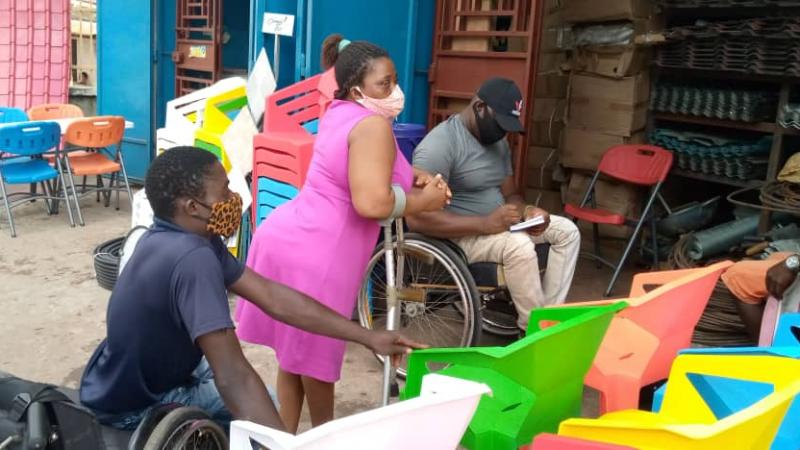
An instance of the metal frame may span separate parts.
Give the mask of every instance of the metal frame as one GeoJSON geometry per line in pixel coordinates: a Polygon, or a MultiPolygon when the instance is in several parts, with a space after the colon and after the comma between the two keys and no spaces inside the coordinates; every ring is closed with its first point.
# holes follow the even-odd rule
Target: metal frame
{"type": "Polygon", "coordinates": [[[84,226],[85,224],[79,204],[79,199],[89,194],[93,193],[97,193],[97,202],[99,202],[102,193],[104,201],[104,206],[110,206],[110,199],[112,191],[116,192],[116,210],[120,210],[120,191],[125,190],[129,197],[129,201],[133,204],[133,197],[122,153],[122,142],[115,143],[116,149],[112,160],[120,164],[120,171],[110,174],[109,186],[105,186],[102,180],[102,175],[97,175],[97,183],[94,185],[87,185],[87,176],[83,176],[82,184],[80,193],[76,190],[72,174],[72,169],[69,160],[69,153],[76,151],[85,151],[108,154],[107,148],[70,148],[63,152],[60,159],[61,163],[65,165],[66,173],[69,174],[69,183],[75,200],[79,225],[84,226]],[[119,186],[119,176],[120,172],[122,175],[124,186],[119,186]]]}
{"type": "MultiPolygon", "coordinates": [[[[623,253],[619,260],[616,264],[600,256],[600,247],[599,224],[593,223],[593,233],[594,253],[586,252],[581,252],[582,256],[588,257],[615,270],[603,296],[608,297],[619,276],[622,268],[630,253],[645,221],[650,222],[651,228],[653,251],[653,263],[656,268],[658,264],[658,249],[656,228],[657,220],[651,209],[657,197],[668,212],[670,209],[660,193],[660,189],[664,181],[658,181],[650,190],[647,202],[638,220],[626,220],[625,226],[634,225],[634,230],[629,238],[623,253]]],[[[580,204],[581,208],[585,207],[590,200],[592,208],[597,208],[594,193],[595,185],[601,173],[598,169],[594,175],[580,204]]],[[[575,222],[579,221],[576,217],[575,222]]]]}
{"type": "MultiPolygon", "coordinates": [[[[44,193],[37,193],[35,189],[36,184],[31,184],[31,190],[27,192],[8,193],[5,186],[6,182],[3,172],[2,167],[0,167],[0,198],[2,198],[5,210],[10,227],[12,237],[16,237],[16,230],[11,209],[38,199],[44,199],[48,215],[52,215],[57,214],[57,202],[64,200],[67,206],[69,222],[71,227],[75,226],[74,218],[70,202],[70,197],[64,182],[64,174],[61,166],[58,162],[60,156],[60,152],[58,146],[54,150],[56,157],[55,169],[57,173],[56,183],[52,184],[53,179],[43,181],[39,183],[42,187],[44,193]],[[59,196],[54,194],[61,186],[64,197],[59,196]],[[22,198],[12,201],[12,197],[22,197],[22,198]]],[[[5,153],[14,156],[13,149],[4,149],[5,153]]],[[[0,162],[10,158],[0,155],[0,162]]],[[[75,201],[77,206],[77,198],[73,197],[75,201]]]]}

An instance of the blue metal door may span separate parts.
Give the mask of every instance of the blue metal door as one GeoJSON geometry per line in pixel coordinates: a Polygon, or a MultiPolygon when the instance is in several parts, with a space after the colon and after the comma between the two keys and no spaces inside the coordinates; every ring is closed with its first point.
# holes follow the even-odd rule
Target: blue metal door
{"type": "Polygon", "coordinates": [[[123,141],[123,152],[129,177],[142,180],[153,155],[153,138],[155,127],[154,101],[155,87],[153,82],[157,67],[153,49],[153,24],[158,23],[154,11],[156,6],[153,0],[136,2],[135,6],[129,0],[105,0],[97,2],[98,26],[97,62],[98,74],[98,113],[102,115],[120,115],[133,122],[135,127],[126,131],[123,141]]]}
{"type": "Polygon", "coordinates": [[[296,81],[320,72],[320,57],[322,41],[330,34],[339,33],[351,40],[367,40],[381,46],[389,52],[396,66],[401,87],[406,94],[406,108],[398,119],[402,122],[426,123],[428,102],[428,69],[431,59],[435,2],[431,0],[403,0],[385,1],[363,0],[298,0],[296,35],[296,81]]]}

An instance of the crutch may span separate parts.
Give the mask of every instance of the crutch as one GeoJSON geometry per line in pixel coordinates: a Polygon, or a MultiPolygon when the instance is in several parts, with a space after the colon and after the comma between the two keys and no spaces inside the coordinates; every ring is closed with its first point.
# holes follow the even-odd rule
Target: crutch
{"type": "MultiPolygon", "coordinates": [[[[385,260],[387,309],[386,329],[390,331],[398,330],[399,324],[399,308],[397,280],[402,284],[404,261],[402,249],[403,237],[403,226],[402,217],[395,220],[390,220],[383,223],[383,232],[384,236],[383,243],[385,260]],[[395,252],[392,233],[393,224],[396,226],[397,240],[397,266],[395,266],[395,252]]],[[[385,406],[389,404],[390,397],[397,397],[399,393],[399,388],[396,377],[396,372],[389,355],[384,355],[384,366],[382,400],[382,405],[385,406]]]]}

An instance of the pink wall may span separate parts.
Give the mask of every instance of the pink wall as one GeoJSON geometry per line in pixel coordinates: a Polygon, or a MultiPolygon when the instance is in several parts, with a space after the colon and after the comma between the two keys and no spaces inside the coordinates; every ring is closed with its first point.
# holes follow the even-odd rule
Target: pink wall
{"type": "Polygon", "coordinates": [[[66,103],[68,99],[70,60],[70,23],[69,0],[0,0],[0,106],[13,106],[27,110],[31,106],[46,103],[66,103]]]}

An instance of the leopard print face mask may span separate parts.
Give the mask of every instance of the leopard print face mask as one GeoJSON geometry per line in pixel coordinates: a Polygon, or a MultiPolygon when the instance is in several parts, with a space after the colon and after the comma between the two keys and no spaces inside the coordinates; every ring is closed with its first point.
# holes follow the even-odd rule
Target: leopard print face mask
{"type": "Polygon", "coordinates": [[[209,209],[212,212],[207,220],[207,230],[212,233],[227,238],[232,237],[240,227],[242,215],[242,207],[243,203],[240,195],[234,192],[232,197],[225,201],[217,202],[210,206],[204,204],[198,201],[199,204],[209,209]]]}

